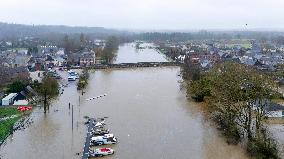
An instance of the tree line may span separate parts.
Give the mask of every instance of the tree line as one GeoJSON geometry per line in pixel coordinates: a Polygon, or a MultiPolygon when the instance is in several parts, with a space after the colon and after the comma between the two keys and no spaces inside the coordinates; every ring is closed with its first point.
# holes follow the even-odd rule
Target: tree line
{"type": "Polygon", "coordinates": [[[204,30],[198,31],[177,31],[145,32],[141,33],[126,31],[122,31],[113,29],[109,29],[101,27],[74,27],[58,25],[27,25],[17,24],[1,23],[0,21],[0,40],[16,41],[20,38],[31,37],[35,38],[40,41],[45,41],[52,42],[55,44],[62,43],[62,39],[67,35],[72,39],[76,37],[80,37],[81,33],[86,35],[92,39],[106,39],[110,36],[114,36],[119,37],[127,41],[139,40],[156,41],[183,41],[190,40],[223,39],[256,39],[262,41],[270,40],[277,43],[284,44],[283,42],[284,32],[274,31],[208,31],[204,30]]]}
{"type": "Polygon", "coordinates": [[[188,97],[195,99],[198,102],[206,102],[206,107],[205,109],[211,119],[217,123],[218,127],[226,137],[228,142],[232,144],[244,143],[249,154],[255,158],[264,159],[278,159],[279,155],[276,141],[271,136],[268,130],[266,122],[268,113],[267,109],[271,104],[272,99],[281,97],[277,90],[278,87],[271,77],[252,68],[233,62],[228,62],[216,64],[213,68],[207,71],[201,71],[199,67],[187,61],[183,69],[183,76],[187,83],[187,91],[188,97]]]}

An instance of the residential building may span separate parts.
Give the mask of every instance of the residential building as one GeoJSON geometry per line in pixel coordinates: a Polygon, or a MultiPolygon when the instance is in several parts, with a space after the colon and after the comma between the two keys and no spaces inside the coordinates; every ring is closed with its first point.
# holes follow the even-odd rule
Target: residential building
{"type": "Polygon", "coordinates": [[[95,64],[95,53],[89,52],[85,52],[81,54],[80,57],[80,66],[90,66],[95,64]]]}
{"type": "Polygon", "coordinates": [[[17,93],[10,93],[10,94],[2,99],[2,105],[12,105],[14,102],[14,100],[17,95],[17,93]]]}

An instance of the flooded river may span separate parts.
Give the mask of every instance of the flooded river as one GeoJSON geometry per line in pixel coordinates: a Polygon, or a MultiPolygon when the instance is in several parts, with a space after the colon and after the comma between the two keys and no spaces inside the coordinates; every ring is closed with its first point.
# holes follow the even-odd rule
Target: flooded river
{"type": "MultiPolygon", "coordinates": [[[[45,116],[42,109],[36,108],[31,116],[35,122],[25,130],[18,131],[8,138],[5,144],[1,147],[0,152],[1,159],[77,159],[81,158],[83,147],[85,141],[86,131],[84,116],[109,117],[106,121],[112,133],[114,133],[118,139],[118,144],[110,146],[116,151],[114,155],[106,158],[123,159],[235,159],[243,159],[247,158],[243,150],[238,146],[228,146],[224,140],[216,131],[216,129],[205,122],[197,104],[192,102],[187,101],[184,91],[180,89],[179,79],[178,75],[180,71],[178,67],[167,67],[163,68],[146,68],[107,70],[101,70],[91,73],[89,83],[86,92],[82,97],[76,89],[76,83],[70,83],[68,87],[64,88],[64,92],[52,105],[49,112],[45,116]],[[74,127],[72,131],[71,112],[68,107],[69,101],[74,107],[74,127]],[[103,94],[107,92],[107,96],[97,100],[87,101],[85,99],[103,94]]],[[[67,72],[61,72],[63,77],[67,76],[67,72]]]]}
{"type": "Polygon", "coordinates": [[[116,59],[114,62],[115,63],[128,63],[147,62],[167,62],[164,55],[151,48],[151,47],[155,46],[154,45],[147,43],[141,44],[140,47],[146,48],[144,49],[136,49],[135,47],[135,43],[128,43],[126,44],[120,45],[119,48],[116,59]]]}

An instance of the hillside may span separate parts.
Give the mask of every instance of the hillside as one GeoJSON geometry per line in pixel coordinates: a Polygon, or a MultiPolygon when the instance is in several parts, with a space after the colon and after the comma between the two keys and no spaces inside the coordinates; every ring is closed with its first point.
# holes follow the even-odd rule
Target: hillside
{"type": "Polygon", "coordinates": [[[52,35],[69,34],[78,34],[82,33],[87,34],[98,37],[103,37],[111,35],[119,35],[127,33],[125,32],[112,29],[109,29],[101,27],[74,27],[59,25],[31,25],[15,24],[1,23],[0,21],[0,39],[11,39],[24,37],[31,36],[40,38],[43,37],[52,35]]]}

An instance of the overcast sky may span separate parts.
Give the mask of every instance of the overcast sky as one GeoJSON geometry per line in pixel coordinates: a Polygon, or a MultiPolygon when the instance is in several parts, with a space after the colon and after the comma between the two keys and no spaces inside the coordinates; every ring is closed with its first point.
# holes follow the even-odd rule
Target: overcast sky
{"type": "Polygon", "coordinates": [[[271,28],[284,29],[284,0],[0,0],[0,21],[12,23],[31,24],[52,24],[61,25],[84,26],[98,26],[110,28],[131,29],[149,29],[153,30],[166,29],[172,30],[211,29],[241,29],[264,28],[271,28]],[[246,28],[245,24],[249,26],[246,28]]]}

